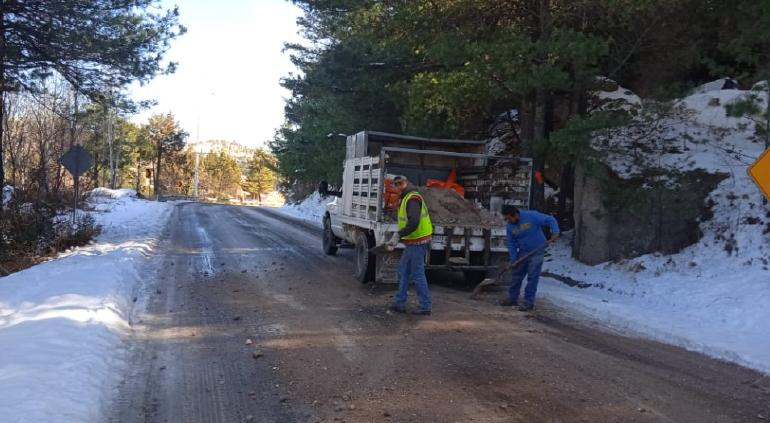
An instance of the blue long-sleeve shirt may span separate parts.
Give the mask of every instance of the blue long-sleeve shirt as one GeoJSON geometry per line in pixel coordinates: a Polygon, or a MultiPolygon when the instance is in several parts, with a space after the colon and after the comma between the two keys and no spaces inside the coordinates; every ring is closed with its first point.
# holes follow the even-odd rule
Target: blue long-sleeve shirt
{"type": "Polygon", "coordinates": [[[525,254],[542,246],[547,241],[542,229],[545,225],[549,227],[552,235],[560,235],[560,230],[557,221],[553,216],[534,211],[521,210],[518,224],[508,223],[506,229],[509,254],[512,262],[516,260],[521,254],[525,254]]]}

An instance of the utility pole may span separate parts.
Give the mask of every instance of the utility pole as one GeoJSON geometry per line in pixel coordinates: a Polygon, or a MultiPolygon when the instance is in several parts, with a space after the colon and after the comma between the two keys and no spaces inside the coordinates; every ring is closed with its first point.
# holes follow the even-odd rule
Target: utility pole
{"type": "Polygon", "coordinates": [[[200,103],[199,108],[197,121],[196,136],[195,159],[194,182],[194,197],[197,199],[199,195],[199,168],[200,154],[199,150],[200,148],[199,144],[200,140],[200,103]]]}
{"type": "MultiPolygon", "coordinates": [[[[200,127],[201,113],[200,106],[200,100],[198,106],[198,111],[196,133],[196,139],[195,160],[194,183],[194,197],[197,199],[199,195],[199,183],[200,151],[200,127]]],[[[213,96],[216,94],[212,92],[208,95],[213,96]]]]}
{"type": "Polygon", "coordinates": [[[199,168],[200,154],[197,150],[196,146],[195,159],[194,184],[194,196],[197,200],[199,193],[198,189],[199,185],[199,168]]]}

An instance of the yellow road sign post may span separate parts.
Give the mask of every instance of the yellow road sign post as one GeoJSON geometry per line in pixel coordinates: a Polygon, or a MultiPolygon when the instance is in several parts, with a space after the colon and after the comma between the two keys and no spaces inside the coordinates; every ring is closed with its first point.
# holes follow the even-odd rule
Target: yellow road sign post
{"type": "Polygon", "coordinates": [[[770,200],[770,149],[768,149],[758,158],[756,162],[749,167],[748,172],[754,181],[767,198],[770,200]]]}

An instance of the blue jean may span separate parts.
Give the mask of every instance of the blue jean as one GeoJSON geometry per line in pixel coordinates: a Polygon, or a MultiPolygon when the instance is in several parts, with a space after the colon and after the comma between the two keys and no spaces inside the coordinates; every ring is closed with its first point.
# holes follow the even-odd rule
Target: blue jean
{"type": "Polygon", "coordinates": [[[512,302],[517,302],[520,294],[521,286],[526,275],[528,280],[524,293],[524,302],[531,305],[534,304],[535,297],[544,259],[544,253],[542,252],[532,256],[519,265],[512,273],[512,284],[509,291],[509,297],[512,302]]]}
{"type": "Polygon", "coordinates": [[[398,290],[395,296],[395,305],[402,307],[406,306],[408,286],[411,281],[414,281],[420,305],[421,310],[431,310],[432,304],[431,297],[425,273],[425,258],[430,248],[430,244],[422,244],[418,245],[407,245],[401,256],[399,266],[399,285],[398,290]]]}

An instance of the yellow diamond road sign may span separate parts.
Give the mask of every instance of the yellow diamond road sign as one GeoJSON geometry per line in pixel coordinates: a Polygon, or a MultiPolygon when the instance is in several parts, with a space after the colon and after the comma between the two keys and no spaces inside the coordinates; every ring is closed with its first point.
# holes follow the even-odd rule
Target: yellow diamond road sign
{"type": "Polygon", "coordinates": [[[754,164],[749,167],[748,172],[758,186],[763,192],[766,197],[770,200],[770,149],[766,150],[754,164]]]}

